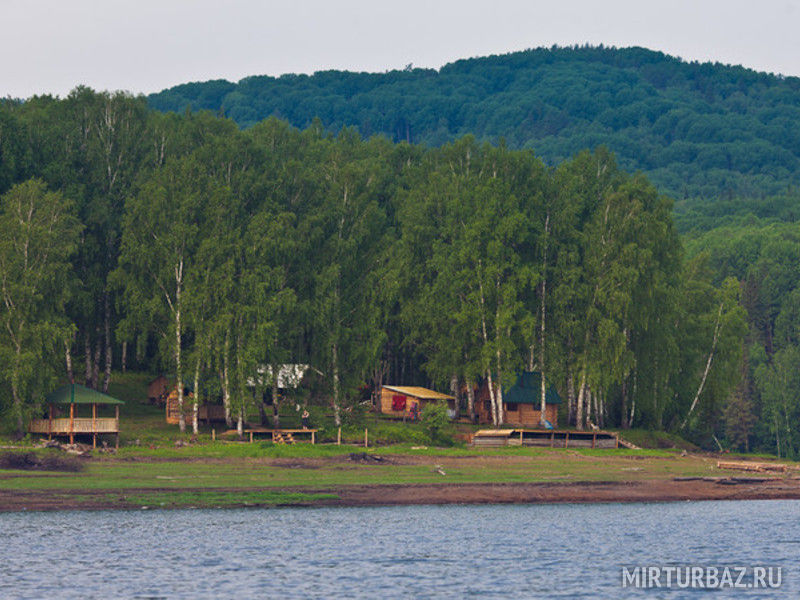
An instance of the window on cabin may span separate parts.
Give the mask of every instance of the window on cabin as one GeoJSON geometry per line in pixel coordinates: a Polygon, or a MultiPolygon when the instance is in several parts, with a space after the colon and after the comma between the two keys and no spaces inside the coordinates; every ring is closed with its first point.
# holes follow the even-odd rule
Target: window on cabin
{"type": "Polygon", "coordinates": [[[514,412],[518,410],[518,406],[517,403],[506,403],[506,410],[510,412],[514,412]]]}

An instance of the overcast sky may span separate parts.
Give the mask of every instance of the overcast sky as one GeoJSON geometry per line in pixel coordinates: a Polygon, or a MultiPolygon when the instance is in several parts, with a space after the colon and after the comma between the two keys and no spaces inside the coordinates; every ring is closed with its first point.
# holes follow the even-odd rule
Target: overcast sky
{"type": "Polygon", "coordinates": [[[388,3],[377,0],[265,1],[239,0],[0,0],[0,96],[25,97],[41,93],[64,95],[79,83],[102,89],[149,93],[183,82],[222,78],[234,81],[246,76],[337,69],[380,72],[409,65],[437,68],[452,60],[544,46],[591,43],[621,46],[640,45],[692,60],[714,60],[787,75],[800,75],[800,0],[479,0],[396,0],[388,3]]]}

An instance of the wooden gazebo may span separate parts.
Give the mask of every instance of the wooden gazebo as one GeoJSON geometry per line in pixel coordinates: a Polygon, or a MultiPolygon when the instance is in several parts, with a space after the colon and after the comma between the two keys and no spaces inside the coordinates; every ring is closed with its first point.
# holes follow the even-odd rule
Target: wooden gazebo
{"type": "Polygon", "coordinates": [[[45,402],[48,406],[48,418],[30,420],[29,433],[47,434],[49,439],[53,436],[69,436],[70,443],[74,444],[74,435],[79,434],[86,435],[91,434],[95,448],[98,434],[116,434],[116,448],[119,444],[119,407],[123,402],[108,395],[78,384],[67,384],[53,391],[45,397],[45,402]],[[97,412],[98,405],[113,405],[115,409],[115,417],[98,417],[97,412]],[[77,407],[91,406],[91,417],[76,415],[77,407]],[[59,408],[69,405],[69,417],[63,417],[59,415],[59,408]]]}

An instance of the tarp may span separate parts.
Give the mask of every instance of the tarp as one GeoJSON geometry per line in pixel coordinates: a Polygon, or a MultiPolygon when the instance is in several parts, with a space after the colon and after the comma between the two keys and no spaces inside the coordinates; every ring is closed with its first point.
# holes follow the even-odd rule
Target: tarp
{"type": "Polygon", "coordinates": [[[45,397],[46,404],[114,404],[116,405],[125,403],[106,394],[102,393],[79,384],[68,384],[56,389],[45,397]]]}

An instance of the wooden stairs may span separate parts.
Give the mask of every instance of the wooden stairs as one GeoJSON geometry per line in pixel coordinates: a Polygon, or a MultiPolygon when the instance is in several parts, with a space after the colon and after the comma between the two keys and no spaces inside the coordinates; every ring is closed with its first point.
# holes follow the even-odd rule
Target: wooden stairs
{"type": "Polygon", "coordinates": [[[641,448],[623,439],[618,437],[618,441],[619,447],[625,448],[629,449],[640,450],[641,448]]]}

